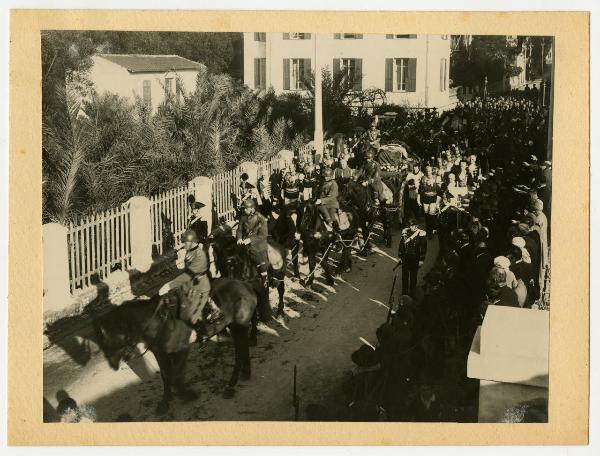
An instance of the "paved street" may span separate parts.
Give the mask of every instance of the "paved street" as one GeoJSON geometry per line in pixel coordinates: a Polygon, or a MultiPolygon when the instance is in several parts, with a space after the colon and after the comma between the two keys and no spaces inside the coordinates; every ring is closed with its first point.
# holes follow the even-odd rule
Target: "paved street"
{"type": "MultiPolygon", "coordinates": [[[[233,399],[224,399],[221,395],[233,367],[233,346],[230,340],[210,341],[200,353],[194,344],[189,361],[187,377],[190,386],[201,395],[197,401],[185,404],[175,399],[167,416],[157,417],[153,411],[163,391],[159,375],[154,370],[152,355],[146,354],[143,362],[139,358],[131,367],[124,364],[118,372],[110,370],[93,343],[88,344],[91,358],[85,366],[77,366],[58,346],[46,350],[44,358],[44,393],[47,400],[56,406],[56,392],[64,388],[78,403],[91,405],[96,409],[98,421],[113,421],[126,412],[136,421],[171,420],[291,420],[295,416],[292,404],[293,366],[298,368],[298,389],[302,412],[308,404],[319,404],[328,409],[330,418],[334,420],[343,404],[342,385],[354,366],[349,356],[360,346],[360,336],[375,345],[375,330],[385,321],[397,246],[397,234],[393,248],[375,247],[374,252],[364,259],[355,258],[353,272],[337,278],[334,287],[327,287],[317,276],[316,291],[305,289],[295,280],[289,280],[286,294],[287,318],[275,326],[277,334],[263,331],[259,335],[258,346],[251,350],[253,372],[251,380],[240,384],[233,399]]],[[[437,239],[429,242],[428,254],[421,273],[426,272],[437,255],[437,239]]],[[[274,290],[271,302],[276,302],[274,290]]],[[[401,285],[398,277],[397,294],[401,285]]],[[[87,344],[80,340],[82,349],[87,344]]]]}

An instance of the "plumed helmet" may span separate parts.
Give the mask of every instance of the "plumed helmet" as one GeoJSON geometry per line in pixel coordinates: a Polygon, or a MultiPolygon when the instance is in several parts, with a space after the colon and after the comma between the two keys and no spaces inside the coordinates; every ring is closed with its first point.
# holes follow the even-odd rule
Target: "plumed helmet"
{"type": "Polygon", "coordinates": [[[245,208],[256,208],[256,203],[253,198],[249,198],[245,200],[244,199],[243,206],[245,208]]]}
{"type": "Polygon", "coordinates": [[[183,235],[183,242],[191,242],[198,243],[199,241],[197,234],[194,230],[186,230],[183,235]]]}

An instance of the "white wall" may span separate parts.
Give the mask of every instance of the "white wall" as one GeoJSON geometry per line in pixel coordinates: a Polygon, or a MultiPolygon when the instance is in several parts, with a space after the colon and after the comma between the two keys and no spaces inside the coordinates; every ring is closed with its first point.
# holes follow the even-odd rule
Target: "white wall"
{"type": "MultiPolygon", "coordinates": [[[[429,35],[429,66],[426,60],[427,35],[419,35],[413,39],[386,39],[385,34],[364,34],[362,39],[334,39],[334,33],[318,35],[319,60],[332,71],[333,58],[362,58],[363,88],[375,87],[385,89],[385,58],[417,58],[416,92],[386,92],[388,102],[418,106],[440,107],[449,104],[449,90],[440,92],[440,59],[444,56],[447,60],[446,78],[448,78],[450,63],[450,37],[444,40],[438,35],[429,35]]],[[[311,58],[311,69],[315,70],[315,34],[311,34],[311,40],[283,40],[283,33],[267,33],[267,43],[255,43],[253,33],[244,33],[244,82],[249,88],[254,88],[254,58],[267,57],[267,86],[272,85],[278,94],[283,91],[283,58],[311,58]]]]}
{"type": "Polygon", "coordinates": [[[151,81],[151,88],[152,108],[154,113],[164,98],[165,78],[173,78],[173,90],[175,90],[175,80],[179,77],[183,85],[184,91],[189,92],[194,90],[198,73],[198,70],[184,70],[176,72],[156,73],[129,73],[126,69],[99,56],[92,57],[94,63],[89,74],[89,79],[94,85],[95,90],[100,94],[104,92],[110,92],[129,99],[133,102],[136,96],[143,97],[143,82],[147,80],[151,81]]]}

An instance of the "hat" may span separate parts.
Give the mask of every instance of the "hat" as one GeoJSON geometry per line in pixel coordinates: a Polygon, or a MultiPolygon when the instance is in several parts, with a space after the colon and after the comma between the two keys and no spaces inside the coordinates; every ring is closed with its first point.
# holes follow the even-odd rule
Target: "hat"
{"type": "Polygon", "coordinates": [[[536,199],[532,202],[532,206],[534,210],[538,211],[542,211],[543,209],[543,204],[542,200],[538,199],[536,199]]]}
{"type": "Polygon", "coordinates": [[[507,257],[501,256],[497,256],[499,257],[494,258],[494,266],[504,269],[508,269],[510,266],[510,261],[507,257]]]}
{"type": "Polygon", "coordinates": [[[192,209],[201,209],[206,206],[204,203],[200,202],[196,201],[198,202],[194,202],[192,206],[192,209]]]}

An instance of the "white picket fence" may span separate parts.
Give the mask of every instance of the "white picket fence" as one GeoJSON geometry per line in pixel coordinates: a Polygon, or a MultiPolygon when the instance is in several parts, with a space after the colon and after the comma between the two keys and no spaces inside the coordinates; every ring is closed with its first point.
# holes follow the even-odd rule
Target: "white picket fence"
{"type": "Polygon", "coordinates": [[[192,192],[187,184],[185,185],[150,197],[151,205],[151,219],[153,243],[153,247],[159,254],[163,253],[164,230],[166,230],[174,236],[175,244],[175,248],[180,247],[181,243],[180,240],[181,236],[186,229],[188,220],[191,214],[191,207],[188,200],[189,196],[192,192]]]}
{"type": "Polygon", "coordinates": [[[69,254],[69,268],[71,292],[91,285],[94,281],[95,275],[100,280],[109,273],[112,265],[119,261],[124,269],[129,267],[131,263],[130,214],[128,207],[124,205],[118,208],[109,210],[86,217],[74,223],[70,223],[68,227],[67,239],[69,254]]]}
{"type": "MultiPolygon", "coordinates": [[[[131,266],[131,237],[130,226],[131,220],[128,204],[121,207],[92,215],[69,225],[68,230],[69,262],[69,275],[71,292],[92,285],[95,276],[101,281],[116,263],[121,263],[121,267],[125,270],[131,266]]],[[[172,235],[175,240],[175,248],[179,247],[181,234],[186,230],[191,211],[188,197],[195,193],[191,183],[150,197],[150,217],[152,229],[152,244],[154,253],[163,254],[165,235],[172,235]]],[[[236,202],[241,198],[240,179],[243,170],[239,167],[228,171],[212,176],[213,210],[217,218],[224,217],[226,221],[231,222],[235,220],[236,210],[233,194],[236,202]]],[[[277,157],[258,163],[258,178],[262,177],[265,184],[265,196],[270,197],[270,184],[269,179],[279,165],[277,157]]],[[[313,143],[308,143],[298,150],[299,156],[304,158],[311,154],[313,143]]]]}

